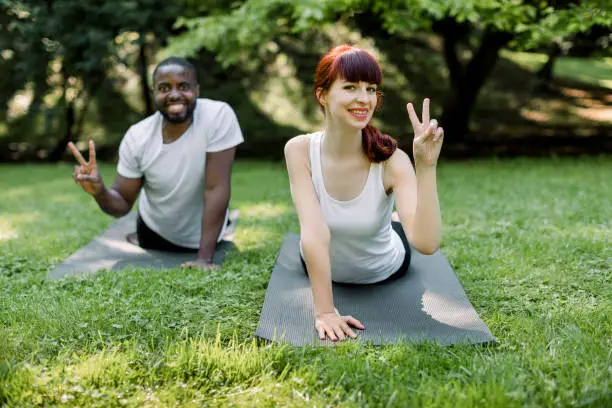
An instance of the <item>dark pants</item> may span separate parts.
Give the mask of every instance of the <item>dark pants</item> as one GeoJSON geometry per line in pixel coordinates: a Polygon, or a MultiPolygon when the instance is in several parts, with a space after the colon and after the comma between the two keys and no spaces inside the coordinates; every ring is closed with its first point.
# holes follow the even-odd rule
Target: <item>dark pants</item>
{"type": "MultiPolygon", "coordinates": [[[[410,264],[411,256],[411,249],[406,236],[400,222],[393,221],[392,226],[393,230],[397,233],[401,240],[404,246],[405,250],[405,256],[403,262],[397,270],[393,274],[383,281],[380,282],[385,282],[395,280],[403,276],[407,273],[410,264]]],[[[301,262],[303,267],[306,274],[308,274],[306,266],[304,260],[300,255],[301,262]]],[[[341,283],[347,285],[352,285],[352,283],[341,283]]]]}
{"type": "Polygon", "coordinates": [[[136,230],[139,246],[145,249],[164,251],[169,252],[190,253],[194,253],[198,252],[198,249],[188,248],[180,246],[168,241],[147,226],[139,214],[138,215],[136,225],[136,230]]]}

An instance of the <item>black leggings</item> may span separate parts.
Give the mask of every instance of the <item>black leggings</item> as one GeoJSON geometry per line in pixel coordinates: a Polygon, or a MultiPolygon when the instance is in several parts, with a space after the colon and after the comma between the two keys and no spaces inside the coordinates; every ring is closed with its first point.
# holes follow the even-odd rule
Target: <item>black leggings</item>
{"type": "Polygon", "coordinates": [[[170,252],[189,253],[194,253],[198,252],[198,249],[183,247],[170,242],[149,228],[143,220],[139,213],[138,215],[136,225],[136,231],[140,248],[170,252]]]}
{"type": "MultiPolygon", "coordinates": [[[[402,242],[405,249],[405,256],[403,262],[400,266],[394,273],[384,280],[376,283],[391,281],[395,280],[405,275],[409,268],[411,257],[411,249],[406,236],[400,222],[393,221],[392,226],[393,230],[398,234],[402,242]]],[[[306,274],[308,274],[305,262],[300,254],[300,259],[303,267],[306,274]]],[[[353,283],[341,283],[344,285],[353,285],[353,283]]]]}

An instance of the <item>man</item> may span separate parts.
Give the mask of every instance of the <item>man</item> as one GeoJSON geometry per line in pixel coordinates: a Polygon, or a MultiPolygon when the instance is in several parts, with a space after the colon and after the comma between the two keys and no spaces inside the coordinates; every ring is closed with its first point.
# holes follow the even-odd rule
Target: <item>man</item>
{"type": "Polygon", "coordinates": [[[153,94],[157,112],[129,128],[120,144],[117,174],[112,187],[106,188],[97,169],[94,142],[89,142],[89,163],[85,160],[71,142],[68,146],[81,165],[75,166],[73,178],[87,192],[92,195],[102,210],[117,218],[129,213],[141,189],[136,230],[139,245],[144,248],[180,252],[197,252],[195,261],[184,263],[182,267],[207,269],[214,268],[211,259],[227,223],[231,170],[237,145],[244,141],[235,113],[227,103],[199,98],[199,86],[195,67],[185,60],[178,58],[167,58],[156,67],[153,74],[153,94]]]}

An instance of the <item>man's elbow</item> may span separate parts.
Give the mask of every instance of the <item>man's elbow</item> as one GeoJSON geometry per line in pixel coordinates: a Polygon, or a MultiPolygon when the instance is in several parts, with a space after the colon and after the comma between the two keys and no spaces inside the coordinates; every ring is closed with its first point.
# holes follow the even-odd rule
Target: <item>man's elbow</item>
{"type": "Polygon", "coordinates": [[[104,211],[107,215],[111,216],[117,219],[122,217],[126,215],[131,211],[129,210],[126,211],[122,210],[115,210],[113,211],[104,211]]]}
{"type": "Polygon", "coordinates": [[[218,184],[206,186],[204,192],[205,198],[209,199],[213,198],[219,200],[229,200],[230,196],[230,191],[231,191],[229,183],[218,183],[218,184]]]}

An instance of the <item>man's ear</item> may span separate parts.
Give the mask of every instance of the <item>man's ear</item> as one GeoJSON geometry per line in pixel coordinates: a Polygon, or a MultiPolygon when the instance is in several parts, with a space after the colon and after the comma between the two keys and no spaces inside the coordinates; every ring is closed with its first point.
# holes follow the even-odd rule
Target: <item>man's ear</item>
{"type": "Polygon", "coordinates": [[[195,93],[197,98],[198,96],[199,98],[200,92],[200,87],[198,83],[196,86],[195,93]]]}

